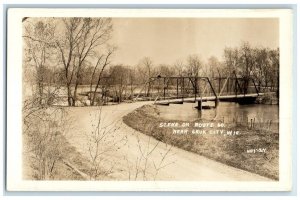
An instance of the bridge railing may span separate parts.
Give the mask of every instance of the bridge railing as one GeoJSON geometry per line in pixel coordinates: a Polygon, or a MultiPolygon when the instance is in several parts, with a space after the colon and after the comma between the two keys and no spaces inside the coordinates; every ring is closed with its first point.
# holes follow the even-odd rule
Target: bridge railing
{"type": "Polygon", "coordinates": [[[253,93],[260,94],[253,78],[250,77],[246,78],[237,77],[235,74],[227,77],[213,77],[213,78],[197,76],[198,77],[188,76],[169,76],[171,77],[163,76],[151,77],[148,82],[145,83],[142,89],[144,92],[140,92],[136,97],[136,99],[141,96],[145,99],[150,100],[161,101],[159,100],[177,99],[194,98],[195,100],[199,98],[206,97],[215,97],[216,102],[220,96],[233,95],[238,95],[255,94],[253,93]]]}
{"type": "Polygon", "coordinates": [[[217,98],[217,94],[214,89],[213,86],[208,77],[189,77],[185,76],[187,77],[152,77],[149,82],[151,89],[149,96],[153,95],[157,95],[155,99],[159,100],[163,99],[163,100],[175,98],[180,99],[189,98],[194,97],[195,99],[203,96],[204,92],[209,92],[214,96],[217,98]],[[204,85],[203,83],[205,83],[205,87],[204,85]]]}

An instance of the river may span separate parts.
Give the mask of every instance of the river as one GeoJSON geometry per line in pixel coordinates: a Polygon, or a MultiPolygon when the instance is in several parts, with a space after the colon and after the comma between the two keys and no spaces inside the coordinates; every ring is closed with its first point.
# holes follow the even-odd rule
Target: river
{"type": "MultiPolygon", "coordinates": [[[[201,113],[197,108],[194,108],[198,105],[195,103],[173,104],[168,105],[170,106],[158,106],[160,112],[160,116],[165,119],[170,120],[191,121],[199,119],[210,120],[219,120],[225,123],[230,123],[238,121],[246,122],[247,120],[250,125],[251,118],[256,123],[271,123],[270,128],[275,131],[278,131],[279,113],[279,105],[250,104],[246,105],[241,105],[237,103],[231,102],[220,102],[217,108],[203,109],[201,113]]],[[[214,106],[214,102],[204,102],[203,105],[214,106]]]]}

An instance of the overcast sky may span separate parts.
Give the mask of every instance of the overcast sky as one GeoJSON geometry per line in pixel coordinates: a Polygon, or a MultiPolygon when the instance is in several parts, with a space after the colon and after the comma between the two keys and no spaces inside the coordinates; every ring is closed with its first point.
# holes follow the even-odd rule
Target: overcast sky
{"type": "Polygon", "coordinates": [[[177,60],[185,60],[189,54],[198,54],[204,61],[211,56],[215,56],[222,60],[224,47],[235,47],[240,45],[242,41],[247,41],[253,46],[261,46],[268,47],[273,49],[279,47],[279,21],[273,18],[265,19],[222,19],[218,18],[212,19],[180,19],[170,18],[166,19],[158,18],[154,19],[146,18],[113,18],[114,30],[111,42],[118,46],[118,50],[115,55],[114,59],[114,63],[118,63],[128,65],[136,65],[142,57],[149,57],[153,60],[155,64],[172,64],[177,60]]]}

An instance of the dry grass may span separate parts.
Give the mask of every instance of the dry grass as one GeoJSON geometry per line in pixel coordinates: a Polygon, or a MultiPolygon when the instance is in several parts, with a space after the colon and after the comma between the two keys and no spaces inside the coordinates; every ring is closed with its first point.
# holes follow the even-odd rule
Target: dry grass
{"type": "Polygon", "coordinates": [[[278,180],[279,165],[278,161],[279,153],[279,134],[270,131],[260,130],[250,130],[246,127],[241,126],[231,127],[230,130],[235,130],[240,131],[240,135],[229,136],[204,134],[205,135],[183,134],[172,134],[172,128],[159,128],[159,122],[167,122],[159,116],[159,110],[154,106],[146,105],[123,117],[124,122],[131,127],[145,134],[152,136],[158,140],[207,157],[225,164],[245,170],[267,177],[278,180]],[[255,149],[258,148],[266,148],[266,153],[247,153],[247,149],[255,149]]]}
{"type": "MultiPolygon", "coordinates": [[[[72,146],[69,143],[63,135],[60,135],[60,141],[62,146],[63,156],[55,163],[55,167],[53,168],[53,172],[50,177],[47,178],[47,180],[86,180],[82,176],[64,163],[63,160],[66,160],[74,166],[79,170],[84,173],[89,174],[89,164],[86,158],[85,158],[72,146]]],[[[24,168],[23,178],[29,180],[37,180],[41,179],[37,176],[39,170],[36,165],[36,161],[35,157],[32,152],[26,150],[30,149],[30,143],[24,142],[23,150],[23,158],[24,168]]],[[[25,140],[26,141],[25,135],[23,136],[25,140]]]]}

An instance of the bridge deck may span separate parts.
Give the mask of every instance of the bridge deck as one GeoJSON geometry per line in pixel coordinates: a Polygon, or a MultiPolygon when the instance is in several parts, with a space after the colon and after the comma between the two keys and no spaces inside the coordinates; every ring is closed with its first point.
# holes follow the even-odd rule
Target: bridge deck
{"type": "MultiPolygon", "coordinates": [[[[192,97],[180,98],[164,100],[159,100],[155,102],[155,104],[160,105],[178,104],[186,102],[187,103],[195,102],[200,101],[212,101],[216,100],[216,97],[214,96],[208,96],[206,97],[192,97]]],[[[253,98],[264,95],[264,93],[258,93],[260,94],[254,93],[253,94],[249,94],[229,95],[218,96],[218,99],[221,100],[239,99],[248,98],[253,98]]]]}

